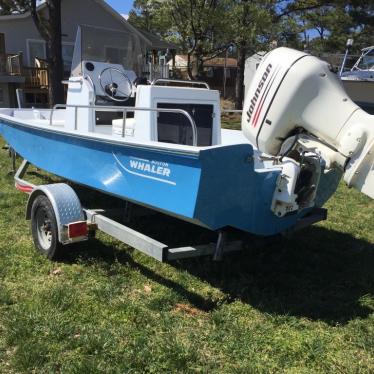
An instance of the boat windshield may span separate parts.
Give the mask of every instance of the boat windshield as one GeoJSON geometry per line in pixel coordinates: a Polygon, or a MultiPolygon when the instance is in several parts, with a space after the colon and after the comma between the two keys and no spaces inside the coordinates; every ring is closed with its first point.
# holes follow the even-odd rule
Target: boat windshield
{"type": "Polygon", "coordinates": [[[361,56],[357,64],[356,65],[357,69],[362,70],[373,70],[374,68],[374,47],[373,49],[369,49],[369,50],[364,52],[361,56]]]}
{"type": "Polygon", "coordinates": [[[82,74],[82,61],[87,61],[106,62],[116,64],[121,64],[127,70],[131,70],[140,74],[144,55],[145,55],[147,47],[146,42],[138,36],[136,32],[132,30],[116,30],[87,25],[81,25],[78,29],[75,44],[72,65],[71,76],[78,76],[82,74]]]}

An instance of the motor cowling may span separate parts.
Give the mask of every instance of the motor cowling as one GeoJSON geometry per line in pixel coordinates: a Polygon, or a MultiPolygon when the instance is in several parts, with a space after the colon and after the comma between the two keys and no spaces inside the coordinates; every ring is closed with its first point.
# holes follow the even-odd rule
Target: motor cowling
{"type": "MultiPolygon", "coordinates": [[[[291,138],[298,134],[310,136],[313,150],[316,154],[320,155],[327,166],[344,168],[346,182],[374,199],[374,159],[372,155],[374,151],[374,116],[370,116],[349,99],[338,77],[331,71],[328,63],[306,53],[286,48],[278,48],[267,54],[262,61],[256,73],[247,93],[243,109],[242,124],[242,131],[252,144],[256,145],[259,150],[267,154],[276,156],[280,154],[283,145],[291,138]]],[[[308,151],[307,142],[303,143],[303,152],[308,151]]]]}

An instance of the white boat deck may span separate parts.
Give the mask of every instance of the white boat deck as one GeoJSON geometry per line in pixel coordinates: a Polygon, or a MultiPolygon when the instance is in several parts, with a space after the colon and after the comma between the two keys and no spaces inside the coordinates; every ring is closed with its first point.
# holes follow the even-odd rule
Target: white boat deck
{"type": "MultiPolygon", "coordinates": [[[[105,141],[127,143],[131,145],[156,148],[163,150],[194,154],[198,154],[202,150],[207,148],[234,145],[237,144],[249,144],[249,142],[240,130],[220,129],[219,144],[215,144],[211,146],[198,147],[189,145],[168,143],[154,141],[142,140],[132,136],[122,136],[120,129],[123,119],[113,120],[113,124],[95,125],[91,131],[81,131],[81,129],[74,130],[67,128],[65,118],[67,114],[67,110],[63,109],[53,111],[52,122],[51,121],[51,109],[0,109],[0,118],[35,128],[47,128],[55,130],[56,132],[71,133],[80,136],[88,137],[105,141]],[[117,121],[117,126],[114,125],[117,121]],[[114,131],[114,126],[117,129],[114,131]]],[[[135,119],[129,118],[126,122],[136,129],[135,119]]]]}

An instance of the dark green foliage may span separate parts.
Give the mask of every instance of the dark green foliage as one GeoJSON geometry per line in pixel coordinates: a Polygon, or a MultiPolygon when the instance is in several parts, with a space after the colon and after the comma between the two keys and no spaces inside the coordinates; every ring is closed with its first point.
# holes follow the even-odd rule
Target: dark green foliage
{"type": "Polygon", "coordinates": [[[372,45],[372,34],[374,22],[374,3],[369,1],[355,0],[348,1],[336,0],[326,2],[313,0],[298,0],[289,4],[287,8],[295,10],[289,14],[292,18],[297,19],[300,28],[300,32],[304,33],[304,41],[310,49],[316,52],[325,52],[340,53],[344,51],[346,42],[349,37],[354,38],[355,42],[352,51],[358,51],[365,46],[372,45]],[[311,30],[317,32],[317,37],[309,41],[306,38],[306,32],[311,30]]]}
{"type": "Polygon", "coordinates": [[[0,0],[0,15],[8,15],[12,13],[23,13],[30,8],[30,0],[0,0]]]}

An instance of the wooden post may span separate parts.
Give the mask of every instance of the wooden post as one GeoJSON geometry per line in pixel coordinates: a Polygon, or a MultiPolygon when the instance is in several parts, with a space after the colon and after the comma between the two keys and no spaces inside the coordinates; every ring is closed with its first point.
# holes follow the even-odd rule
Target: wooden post
{"type": "Polygon", "coordinates": [[[0,73],[6,73],[8,69],[7,67],[8,63],[6,54],[5,49],[5,35],[4,33],[0,33],[0,73]]]}
{"type": "Polygon", "coordinates": [[[227,63],[228,53],[228,49],[226,49],[225,57],[224,62],[224,66],[223,83],[223,98],[226,99],[226,90],[227,72],[227,63]]]}
{"type": "Polygon", "coordinates": [[[24,70],[23,57],[23,53],[24,52],[20,51],[17,56],[17,72],[13,72],[14,74],[19,75],[24,75],[24,70]]]}
{"type": "Polygon", "coordinates": [[[172,66],[173,70],[175,69],[176,59],[176,50],[171,50],[172,56],[172,66]]]}

